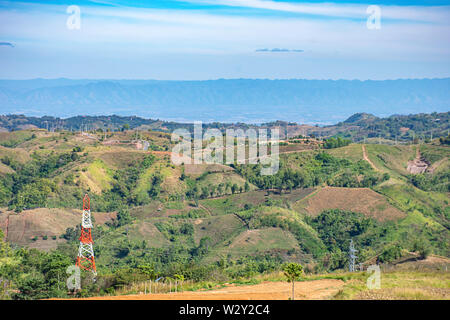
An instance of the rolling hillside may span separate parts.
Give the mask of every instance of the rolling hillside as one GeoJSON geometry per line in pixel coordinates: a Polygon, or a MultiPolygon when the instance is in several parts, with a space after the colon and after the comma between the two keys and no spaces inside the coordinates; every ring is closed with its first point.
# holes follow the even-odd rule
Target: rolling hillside
{"type": "Polygon", "coordinates": [[[135,131],[74,133],[66,131],[50,132],[40,129],[31,129],[0,134],[0,202],[0,229],[11,246],[39,249],[42,255],[61,254],[68,262],[76,256],[81,200],[86,192],[90,195],[95,222],[94,235],[97,265],[101,275],[130,283],[126,272],[132,272],[133,277],[144,277],[139,270],[149,268],[156,274],[171,277],[179,273],[195,281],[210,279],[235,279],[278,270],[284,261],[301,262],[311,272],[333,271],[346,268],[348,242],[351,237],[359,249],[358,259],[361,263],[374,257],[384,257],[397,247],[404,254],[422,250],[449,257],[449,238],[448,147],[435,140],[428,144],[398,145],[368,144],[351,144],[341,148],[324,149],[311,137],[296,149],[281,149],[280,170],[275,176],[261,176],[256,165],[172,165],[169,151],[171,143],[167,134],[155,131],[142,131],[138,140],[135,131]],[[411,174],[407,165],[419,155],[428,166],[423,174],[411,174]],[[143,140],[154,146],[152,150],[142,150],[143,140]]]}

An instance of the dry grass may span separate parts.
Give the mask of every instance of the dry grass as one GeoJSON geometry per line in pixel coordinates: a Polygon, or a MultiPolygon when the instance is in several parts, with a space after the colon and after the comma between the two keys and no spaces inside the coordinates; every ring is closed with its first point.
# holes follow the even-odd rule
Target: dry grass
{"type": "MultiPolygon", "coordinates": [[[[26,210],[18,214],[3,208],[0,212],[0,227],[7,236],[7,240],[13,243],[37,248],[47,250],[57,247],[58,240],[53,240],[51,236],[58,236],[64,233],[68,227],[76,227],[81,221],[81,211],[73,209],[59,209],[37,208],[39,209],[26,210]],[[33,237],[38,237],[38,240],[32,241],[33,237]],[[43,236],[48,236],[47,240],[42,239],[43,236]]],[[[96,225],[101,225],[115,217],[115,213],[93,213],[96,225]]]]}
{"type": "Polygon", "coordinates": [[[234,171],[234,169],[226,165],[218,164],[185,164],[185,172],[187,175],[198,176],[206,172],[221,172],[234,171]]]}
{"type": "Polygon", "coordinates": [[[328,209],[337,209],[346,210],[363,213],[365,215],[380,221],[393,220],[405,217],[406,214],[389,204],[385,197],[368,188],[347,188],[327,187],[321,189],[311,196],[297,202],[294,206],[295,210],[304,211],[315,216],[328,209]]]}
{"type": "Polygon", "coordinates": [[[403,271],[381,272],[381,289],[367,289],[366,282],[368,275],[364,273],[359,274],[353,279],[347,282],[343,288],[339,291],[335,297],[337,299],[368,300],[450,300],[450,273],[443,271],[403,271]]]}

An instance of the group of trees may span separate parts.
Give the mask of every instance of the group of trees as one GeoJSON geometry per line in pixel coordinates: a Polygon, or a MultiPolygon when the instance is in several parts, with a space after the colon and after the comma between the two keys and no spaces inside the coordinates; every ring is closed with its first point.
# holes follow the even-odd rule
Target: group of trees
{"type": "Polygon", "coordinates": [[[329,149],[343,147],[349,145],[352,141],[348,139],[344,139],[340,137],[338,137],[336,138],[332,137],[325,140],[323,146],[325,149],[329,149]]]}
{"type": "Polygon", "coordinates": [[[440,172],[436,174],[432,174],[426,173],[409,175],[409,179],[412,184],[416,187],[422,190],[427,191],[450,192],[450,172],[444,172],[440,172]]]}
{"type": "Polygon", "coordinates": [[[443,113],[420,114],[408,115],[395,115],[385,118],[378,118],[372,115],[366,114],[366,117],[355,115],[351,117],[346,121],[338,124],[338,128],[342,129],[344,126],[346,136],[352,136],[361,141],[365,137],[373,138],[377,137],[394,140],[394,139],[411,141],[415,137],[422,137],[422,138],[434,136],[443,136],[448,134],[448,124],[450,117],[450,112],[443,113]]]}
{"type": "Polygon", "coordinates": [[[375,172],[368,163],[362,160],[354,163],[345,159],[339,159],[323,152],[312,155],[306,156],[298,161],[297,169],[289,164],[290,159],[280,159],[280,170],[274,175],[261,175],[261,165],[239,165],[235,166],[237,172],[247,180],[261,189],[278,189],[280,193],[298,188],[304,188],[313,187],[325,183],[331,186],[344,187],[371,187],[389,179],[388,173],[383,175],[375,172]]]}
{"type": "Polygon", "coordinates": [[[450,145],[450,135],[449,135],[445,137],[440,137],[439,140],[441,144],[446,145],[450,145]]]}
{"type": "Polygon", "coordinates": [[[74,148],[72,152],[58,153],[53,151],[46,155],[42,155],[35,153],[32,156],[32,160],[24,164],[17,162],[6,156],[0,160],[15,170],[14,173],[5,175],[0,181],[0,205],[6,205],[19,212],[25,209],[29,209],[39,207],[45,207],[50,194],[57,191],[57,186],[51,177],[52,173],[72,162],[77,161],[80,157],[78,149],[74,148]]]}
{"type": "Polygon", "coordinates": [[[113,211],[124,207],[148,204],[151,200],[156,198],[161,191],[162,178],[160,174],[156,173],[150,176],[149,188],[140,193],[136,191],[137,185],[142,174],[153,165],[155,158],[152,154],[147,154],[141,159],[132,162],[125,168],[114,171],[113,179],[114,177],[112,188],[104,192],[100,196],[96,195],[93,195],[93,203],[97,211],[113,211]]]}
{"type": "Polygon", "coordinates": [[[246,180],[243,186],[236,183],[234,183],[230,180],[225,182],[221,182],[216,185],[209,183],[206,185],[201,186],[206,176],[210,174],[210,172],[206,172],[196,179],[187,178],[183,173],[179,180],[185,181],[188,187],[185,196],[189,199],[195,199],[193,200],[203,199],[230,194],[234,194],[238,193],[247,192],[250,190],[250,185],[246,180]]]}
{"type": "Polygon", "coordinates": [[[254,229],[258,229],[266,227],[277,227],[290,232],[295,236],[303,252],[311,254],[315,257],[319,257],[324,254],[325,248],[323,244],[305,223],[299,219],[289,215],[289,213],[284,214],[280,212],[277,212],[277,207],[272,206],[273,203],[269,201],[268,203],[235,213],[244,221],[245,221],[248,227],[254,229]],[[266,212],[266,210],[270,212],[263,214],[260,212],[266,212]],[[265,206],[270,209],[264,208],[265,206]]]}

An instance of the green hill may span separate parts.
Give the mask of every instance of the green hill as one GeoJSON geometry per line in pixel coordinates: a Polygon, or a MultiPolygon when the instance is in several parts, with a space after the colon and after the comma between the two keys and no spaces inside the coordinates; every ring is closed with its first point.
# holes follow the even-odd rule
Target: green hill
{"type": "MultiPolygon", "coordinates": [[[[0,276],[9,276],[19,291],[28,284],[28,278],[35,285],[43,281],[46,294],[55,295],[54,286],[59,281],[38,267],[51,263],[72,264],[77,252],[82,199],[85,193],[89,193],[95,220],[94,236],[97,266],[100,279],[99,290],[115,290],[121,285],[156,275],[170,277],[182,274],[187,279],[198,281],[225,281],[278,270],[285,261],[294,261],[307,265],[309,272],[329,272],[345,268],[348,264],[347,248],[351,237],[359,250],[358,263],[380,256],[388,259],[404,252],[432,253],[449,257],[450,228],[449,183],[449,148],[437,140],[413,145],[356,144],[325,150],[318,147],[315,139],[305,142],[305,149],[280,154],[280,171],[272,176],[260,175],[260,165],[226,165],[176,166],[170,162],[170,137],[163,132],[145,131],[138,140],[134,131],[74,133],[66,131],[54,132],[32,129],[13,132],[3,132],[0,137],[0,226],[13,249],[0,253],[7,256],[0,266],[0,276]],[[409,168],[418,159],[427,165],[423,173],[415,174],[409,168]],[[152,144],[152,150],[143,150],[139,141],[145,140],[152,144]]],[[[357,123],[367,121],[366,115],[353,118],[357,123]]]]}

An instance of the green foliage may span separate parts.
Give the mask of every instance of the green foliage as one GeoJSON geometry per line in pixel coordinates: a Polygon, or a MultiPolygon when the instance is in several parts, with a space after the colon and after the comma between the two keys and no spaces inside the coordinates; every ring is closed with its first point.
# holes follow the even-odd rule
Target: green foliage
{"type": "Polygon", "coordinates": [[[73,264],[73,258],[66,255],[60,252],[54,251],[48,253],[39,251],[35,249],[18,249],[10,253],[11,259],[16,262],[9,265],[0,265],[0,276],[4,276],[11,280],[15,291],[12,295],[12,299],[40,299],[52,297],[67,297],[65,282],[66,278],[66,270],[69,265],[73,264]]]}
{"type": "MultiPolygon", "coordinates": [[[[391,167],[388,173],[376,173],[366,161],[352,161],[319,151],[308,151],[282,155],[279,172],[272,176],[260,176],[261,165],[236,165],[235,169],[245,180],[233,180],[216,172],[206,172],[197,178],[182,173],[180,180],[181,188],[173,198],[162,190],[168,177],[163,160],[156,163],[152,155],[140,153],[134,161],[128,159],[122,164],[106,165],[112,186],[99,194],[90,193],[93,211],[118,212],[115,222],[93,229],[96,259],[99,272],[98,285],[86,285],[80,295],[85,296],[109,292],[136,281],[155,280],[158,276],[199,281],[244,281],[259,274],[281,270],[285,261],[298,261],[312,265],[308,270],[334,270],[346,267],[348,260],[348,241],[352,237],[358,250],[359,262],[379,255],[379,261],[390,262],[401,256],[403,248],[418,252],[421,258],[426,258],[431,252],[448,255],[448,230],[450,213],[448,205],[448,173],[437,171],[433,174],[409,176],[398,174],[391,167]],[[370,187],[386,195],[389,201],[407,214],[407,218],[391,222],[378,222],[359,213],[337,210],[326,210],[314,218],[305,216],[290,209],[292,204],[302,197],[301,190],[291,191],[295,188],[307,188],[324,185],[347,187],[370,187]],[[289,243],[281,249],[266,250],[263,240],[254,254],[242,253],[236,254],[228,247],[246,228],[257,230],[271,241],[280,241],[270,231],[289,236],[289,243]],[[155,210],[167,196],[171,200],[163,205],[174,212],[169,216],[155,210]],[[265,196],[263,192],[237,193],[249,192],[253,185],[268,190],[265,196]],[[215,219],[223,217],[235,222],[232,226],[215,219]],[[390,179],[389,174],[394,174],[394,179],[385,185],[379,183],[390,179]],[[213,185],[216,176],[223,179],[221,183],[213,185]],[[185,194],[190,201],[181,201],[185,194]],[[136,210],[133,206],[146,205],[136,210]],[[192,208],[195,201],[197,208],[192,208]]],[[[16,173],[0,175],[0,203],[17,211],[39,207],[58,207],[79,208],[85,190],[76,185],[80,168],[88,167],[96,153],[90,151],[91,156],[82,155],[83,150],[69,139],[65,141],[66,153],[48,146],[42,151],[33,141],[33,150],[37,150],[28,162],[19,162],[15,156],[3,156],[2,162],[13,169],[16,173]]],[[[68,240],[51,253],[25,249],[12,249],[3,240],[0,231],[0,279],[11,279],[15,299],[65,297],[65,267],[73,263],[77,248],[80,229],[79,225],[68,229],[59,237],[68,240]]],[[[439,161],[445,158],[444,146],[420,146],[427,160],[439,161]]],[[[345,139],[328,139],[330,147],[337,146],[345,139]]],[[[386,151],[375,160],[389,161],[386,151]]]]}
{"type": "Polygon", "coordinates": [[[371,245],[373,242],[370,237],[374,233],[378,232],[379,227],[377,222],[373,219],[367,218],[361,213],[360,213],[335,209],[324,211],[311,221],[311,225],[318,231],[318,235],[330,252],[335,250],[347,251],[350,239],[351,238],[360,239],[360,242],[367,245],[371,245]]]}
{"type": "Polygon", "coordinates": [[[325,252],[325,248],[322,242],[316,235],[314,230],[298,217],[297,214],[291,211],[271,206],[274,203],[270,203],[265,205],[252,208],[253,209],[238,212],[237,214],[241,219],[245,221],[250,228],[257,229],[268,227],[277,227],[290,232],[294,235],[303,251],[316,257],[320,256],[325,252]]]}
{"type": "Polygon", "coordinates": [[[418,252],[419,254],[420,259],[426,259],[432,251],[432,249],[429,243],[426,239],[420,238],[418,239],[416,239],[413,246],[413,251],[418,252]]]}
{"type": "Polygon", "coordinates": [[[449,135],[445,137],[440,137],[439,140],[441,144],[446,145],[450,145],[450,135],[449,135]]]}
{"type": "Polygon", "coordinates": [[[50,294],[48,292],[48,286],[43,276],[39,275],[40,276],[29,276],[24,279],[21,279],[18,283],[17,288],[19,292],[13,294],[13,298],[19,300],[45,299],[50,297],[50,294]]]}
{"type": "Polygon", "coordinates": [[[378,261],[382,263],[387,263],[392,262],[401,257],[402,255],[402,248],[398,245],[391,245],[387,247],[383,250],[383,251],[380,255],[379,254],[378,261]]]}
{"type": "Polygon", "coordinates": [[[14,148],[21,144],[22,143],[29,141],[37,137],[36,136],[35,134],[28,131],[16,131],[6,140],[1,141],[0,144],[1,146],[10,148],[14,148]]]}
{"type": "Polygon", "coordinates": [[[191,223],[182,223],[170,221],[165,222],[158,222],[154,224],[158,229],[169,241],[174,242],[180,242],[184,243],[193,244],[193,239],[194,229],[191,223]]]}
{"type": "Polygon", "coordinates": [[[157,276],[157,273],[155,273],[151,266],[145,265],[141,265],[137,268],[127,268],[119,269],[113,273],[113,282],[112,287],[119,288],[125,285],[135,282],[151,280],[155,280],[157,276]]]}
{"type": "Polygon", "coordinates": [[[409,179],[412,184],[418,188],[425,191],[433,191],[446,192],[450,192],[450,172],[442,172],[434,175],[426,173],[419,174],[409,175],[409,179]]]}
{"type": "Polygon", "coordinates": [[[450,112],[437,113],[435,112],[429,114],[395,115],[385,118],[378,118],[369,114],[355,114],[344,122],[338,124],[337,128],[341,132],[345,132],[345,137],[354,137],[356,141],[360,141],[367,137],[371,138],[378,137],[386,139],[412,142],[411,141],[413,137],[430,137],[431,133],[434,136],[447,136],[448,132],[448,125],[450,117],[450,112]],[[409,129],[405,132],[405,128],[409,129]]]}
{"type": "Polygon", "coordinates": [[[156,158],[152,155],[147,155],[141,160],[130,163],[128,167],[115,171],[113,185],[111,189],[103,192],[101,196],[93,195],[92,199],[93,207],[92,209],[98,211],[115,211],[128,206],[143,205],[149,203],[151,198],[156,197],[160,191],[160,185],[162,181],[161,176],[156,175],[151,178],[152,179],[151,188],[147,191],[145,195],[134,194],[139,179],[146,169],[148,169],[154,162],[156,158]]]}
{"type": "Polygon", "coordinates": [[[5,237],[3,232],[0,228],[0,259],[9,256],[11,252],[10,246],[9,246],[8,242],[4,241],[4,237],[5,237]]]}
{"type": "Polygon", "coordinates": [[[23,165],[13,162],[9,162],[14,168],[16,172],[7,176],[0,184],[0,202],[7,204],[18,212],[27,209],[46,206],[48,198],[51,193],[57,192],[57,187],[51,177],[54,172],[72,162],[77,161],[79,157],[76,152],[64,153],[59,153],[51,152],[49,155],[43,155],[33,154],[32,161],[23,165]],[[11,193],[13,196],[11,199],[11,193]]]}
{"type": "Polygon", "coordinates": [[[332,137],[325,140],[323,146],[325,149],[329,149],[343,147],[349,145],[352,141],[348,139],[344,139],[340,137],[338,137],[336,138],[332,137]]]}
{"type": "Polygon", "coordinates": [[[284,274],[290,283],[291,282],[292,282],[300,280],[303,274],[303,267],[301,264],[290,262],[292,263],[287,263],[282,267],[284,274]]]}
{"type": "Polygon", "coordinates": [[[47,202],[47,198],[50,194],[56,187],[54,183],[49,180],[45,179],[41,179],[36,182],[24,185],[13,199],[11,203],[17,212],[19,212],[25,209],[30,209],[40,207],[45,207],[47,202]]]}
{"type": "Polygon", "coordinates": [[[376,173],[367,162],[362,160],[355,163],[345,159],[340,159],[324,152],[297,155],[280,159],[280,170],[274,175],[261,175],[261,165],[240,165],[236,166],[236,171],[248,181],[262,189],[278,189],[280,193],[284,190],[291,190],[297,188],[306,188],[320,185],[325,182],[330,186],[343,187],[372,187],[388,179],[389,176],[376,173]]]}
{"type": "Polygon", "coordinates": [[[118,227],[120,227],[131,223],[133,219],[132,218],[128,209],[124,208],[120,208],[117,214],[116,222],[115,226],[118,227]]]}

